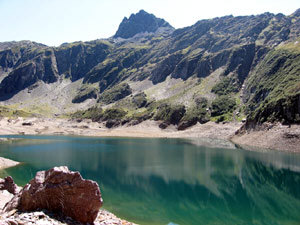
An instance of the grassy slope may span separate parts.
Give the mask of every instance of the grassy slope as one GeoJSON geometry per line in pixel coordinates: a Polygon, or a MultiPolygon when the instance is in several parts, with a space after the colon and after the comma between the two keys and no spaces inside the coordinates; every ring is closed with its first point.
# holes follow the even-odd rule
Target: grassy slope
{"type": "Polygon", "coordinates": [[[298,40],[287,44],[282,45],[271,51],[259,65],[247,82],[247,86],[246,91],[250,97],[248,100],[248,111],[250,114],[249,119],[254,120],[257,122],[274,121],[278,121],[292,123],[299,123],[300,121],[299,115],[300,83],[300,44],[298,40]]]}

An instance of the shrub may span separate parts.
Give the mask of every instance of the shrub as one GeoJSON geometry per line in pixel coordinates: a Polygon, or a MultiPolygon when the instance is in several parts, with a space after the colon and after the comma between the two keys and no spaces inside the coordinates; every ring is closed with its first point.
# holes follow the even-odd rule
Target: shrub
{"type": "Polygon", "coordinates": [[[139,108],[140,108],[144,107],[147,103],[146,94],[144,92],[140,92],[142,93],[139,93],[134,96],[133,96],[132,100],[133,104],[139,108]]]}
{"type": "Polygon", "coordinates": [[[223,95],[218,97],[212,102],[212,110],[211,115],[214,116],[218,116],[229,112],[233,112],[236,106],[236,101],[229,96],[227,95],[223,95]]]}
{"type": "Polygon", "coordinates": [[[104,121],[109,120],[116,120],[124,118],[126,114],[127,114],[125,110],[118,108],[109,108],[108,110],[107,108],[103,114],[103,118],[102,118],[104,121]]]}
{"type": "Polygon", "coordinates": [[[199,97],[195,99],[195,106],[188,108],[187,111],[181,120],[179,126],[178,125],[178,130],[183,130],[189,127],[194,125],[198,122],[203,123],[205,123],[209,121],[209,118],[207,117],[207,113],[206,109],[208,105],[208,103],[207,99],[202,97],[199,97]]]}
{"type": "Polygon", "coordinates": [[[162,120],[171,124],[178,124],[184,115],[186,111],[184,105],[178,105],[174,106],[174,105],[163,104],[158,107],[157,112],[154,118],[156,120],[162,120]]]}
{"type": "Polygon", "coordinates": [[[72,114],[71,117],[73,118],[86,119],[90,119],[95,122],[101,120],[103,116],[103,112],[102,108],[94,107],[92,107],[88,109],[83,111],[78,111],[72,114]]]}
{"type": "Polygon", "coordinates": [[[132,93],[132,91],[130,87],[127,83],[123,83],[112,87],[112,88],[105,91],[101,94],[99,99],[98,102],[103,102],[101,103],[109,104],[117,101],[124,98],[132,93]]]}
{"type": "Polygon", "coordinates": [[[237,82],[235,78],[229,77],[224,77],[220,82],[213,86],[212,91],[212,92],[217,94],[220,95],[226,95],[233,92],[238,92],[239,90],[239,88],[236,82],[237,82]]]}

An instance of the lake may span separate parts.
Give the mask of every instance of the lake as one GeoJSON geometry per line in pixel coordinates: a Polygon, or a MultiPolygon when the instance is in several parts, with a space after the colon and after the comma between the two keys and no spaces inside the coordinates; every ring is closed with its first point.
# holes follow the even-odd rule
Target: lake
{"type": "Polygon", "coordinates": [[[300,154],[291,154],[273,151],[265,152],[253,152],[237,149],[230,145],[225,148],[213,146],[207,147],[210,140],[194,139],[189,140],[181,139],[108,138],[80,137],[45,136],[4,136],[16,138],[13,142],[0,144],[0,155],[24,163],[19,166],[0,171],[0,177],[11,175],[17,184],[24,185],[40,170],[46,170],[52,167],[66,165],[72,170],[78,170],[84,178],[97,181],[100,187],[104,201],[103,207],[120,217],[136,223],[162,225],[181,224],[193,225],[208,224],[289,224],[294,225],[300,223],[300,154]]]}

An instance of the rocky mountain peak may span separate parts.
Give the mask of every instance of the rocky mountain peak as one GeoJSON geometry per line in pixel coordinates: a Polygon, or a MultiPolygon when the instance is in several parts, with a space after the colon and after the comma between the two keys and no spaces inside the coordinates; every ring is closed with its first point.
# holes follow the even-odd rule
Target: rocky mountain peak
{"type": "Polygon", "coordinates": [[[127,39],[139,33],[148,32],[154,32],[158,30],[159,28],[163,27],[170,28],[174,29],[173,28],[170,24],[163,19],[155,17],[153,14],[150,14],[143,10],[140,10],[139,12],[135,14],[131,14],[130,18],[124,17],[124,18],[119,26],[119,27],[114,37],[115,38],[119,37],[127,39]]]}
{"type": "Polygon", "coordinates": [[[293,16],[300,17],[300,8],[296,10],[292,15],[293,16]]]}

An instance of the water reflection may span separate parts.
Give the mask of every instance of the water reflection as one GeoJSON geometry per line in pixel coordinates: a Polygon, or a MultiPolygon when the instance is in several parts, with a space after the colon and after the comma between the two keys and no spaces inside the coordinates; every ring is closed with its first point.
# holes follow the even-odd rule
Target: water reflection
{"type": "Polygon", "coordinates": [[[300,220],[298,212],[300,208],[300,155],[274,152],[261,153],[257,152],[250,152],[236,149],[212,148],[190,144],[196,140],[166,139],[94,138],[57,137],[27,137],[23,145],[21,140],[8,145],[0,144],[0,154],[26,163],[20,166],[6,170],[5,173],[12,175],[19,184],[23,184],[33,177],[36,171],[60,165],[66,165],[75,170],[79,170],[83,176],[97,181],[102,190],[105,203],[104,207],[127,219],[144,224],[167,224],[171,222],[175,224],[297,224],[300,220]]]}

